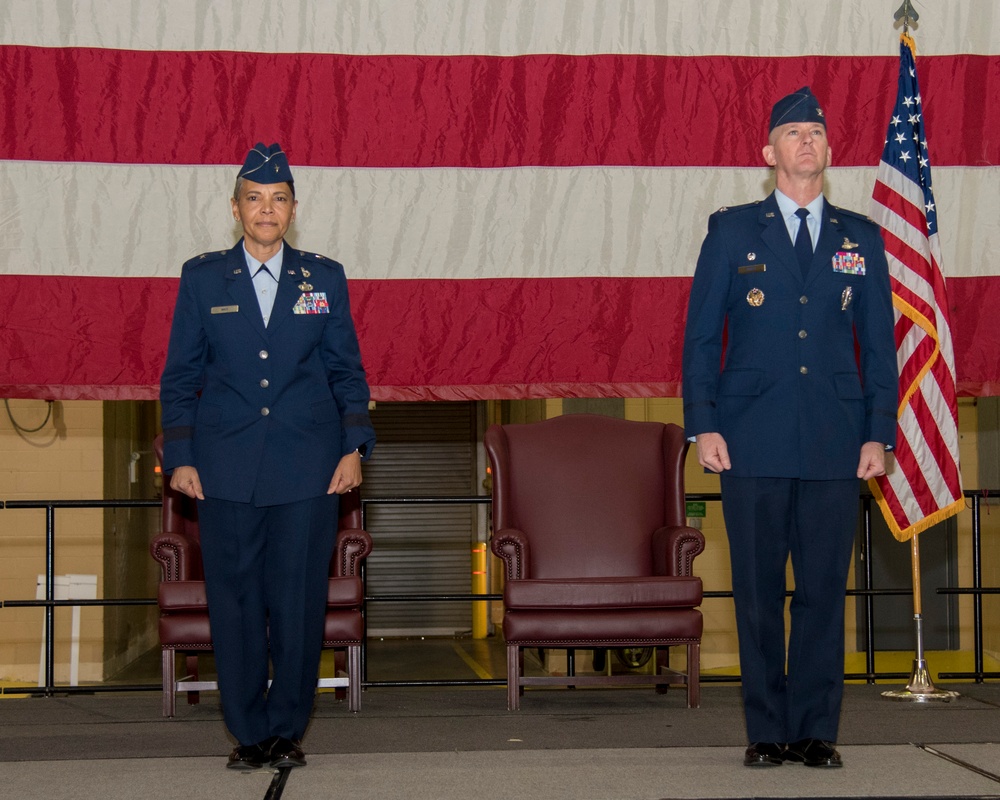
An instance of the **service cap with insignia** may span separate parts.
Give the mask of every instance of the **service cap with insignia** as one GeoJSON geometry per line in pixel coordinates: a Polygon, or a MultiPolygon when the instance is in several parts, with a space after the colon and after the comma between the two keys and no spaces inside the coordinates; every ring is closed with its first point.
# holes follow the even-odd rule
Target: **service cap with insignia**
{"type": "Polygon", "coordinates": [[[286,156],[277,142],[268,147],[261,143],[257,143],[248,153],[244,163],[237,177],[244,178],[259,184],[272,184],[293,181],[292,174],[286,156]]]}
{"type": "Polygon", "coordinates": [[[818,123],[826,127],[823,111],[817,99],[808,87],[802,87],[796,91],[778,100],[774,105],[770,116],[769,133],[781,125],[792,123],[818,123]]]}

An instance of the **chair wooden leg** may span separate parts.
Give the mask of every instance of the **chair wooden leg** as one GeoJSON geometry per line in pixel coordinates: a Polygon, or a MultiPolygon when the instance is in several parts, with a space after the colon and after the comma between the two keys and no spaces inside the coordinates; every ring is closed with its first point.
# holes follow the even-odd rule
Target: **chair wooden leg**
{"type": "MultiPolygon", "coordinates": [[[[669,646],[661,646],[656,648],[655,659],[655,664],[654,668],[657,675],[661,675],[669,671],[669,656],[670,650],[669,646]]],[[[655,685],[655,692],[658,694],[667,694],[669,686],[670,685],[666,683],[655,685]]]]}
{"type": "MultiPolygon", "coordinates": [[[[186,668],[186,674],[192,681],[200,681],[199,668],[199,658],[197,654],[187,656],[185,660],[186,668]]],[[[200,703],[200,691],[187,691],[187,705],[196,705],[200,703]]]]}
{"type": "Polygon", "coordinates": [[[687,706],[690,708],[700,708],[700,643],[696,642],[687,645],[687,665],[686,669],[687,677],[687,706]]]}
{"type": "Polygon", "coordinates": [[[163,647],[161,654],[162,702],[162,712],[164,717],[172,718],[175,714],[175,692],[174,688],[175,676],[175,652],[173,647],[163,647]]]}
{"type": "MultiPolygon", "coordinates": [[[[342,672],[349,675],[346,663],[346,653],[338,649],[334,650],[334,676],[337,677],[342,672]]],[[[347,697],[347,690],[343,687],[336,687],[334,691],[335,700],[344,701],[347,697]]]]}
{"type": "Polygon", "coordinates": [[[515,644],[507,644],[507,690],[508,711],[519,711],[520,695],[521,657],[521,648],[515,644]]]}
{"type": "Polygon", "coordinates": [[[361,678],[361,649],[360,645],[349,645],[347,648],[347,671],[349,683],[348,692],[349,696],[348,703],[349,712],[359,712],[361,707],[361,697],[362,693],[361,678]]]}

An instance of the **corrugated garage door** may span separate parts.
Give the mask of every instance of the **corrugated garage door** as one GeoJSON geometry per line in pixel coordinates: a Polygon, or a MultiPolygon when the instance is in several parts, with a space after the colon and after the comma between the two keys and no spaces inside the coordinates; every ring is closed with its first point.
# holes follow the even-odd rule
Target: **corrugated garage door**
{"type": "MultiPolygon", "coordinates": [[[[372,458],[364,467],[363,497],[464,496],[476,494],[477,407],[475,402],[441,403],[379,403],[372,414],[378,441],[372,458]]],[[[374,550],[367,562],[368,594],[442,594],[470,592],[470,544],[476,539],[477,510],[471,505],[374,505],[368,505],[366,527],[374,539],[374,550]]],[[[370,636],[421,635],[451,635],[471,629],[471,604],[464,602],[371,603],[368,607],[368,631],[370,636]]]]}

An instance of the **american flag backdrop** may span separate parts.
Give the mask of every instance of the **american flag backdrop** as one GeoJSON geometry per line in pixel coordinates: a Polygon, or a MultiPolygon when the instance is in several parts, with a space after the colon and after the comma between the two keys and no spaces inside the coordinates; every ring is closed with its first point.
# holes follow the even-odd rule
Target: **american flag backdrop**
{"type": "Polygon", "coordinates": [[[924,116],[925,104],[919,88],[912,38],[904,34],[901,41],[898,88],[871,203],[871,217],[882,227],[892,284],[900,391],[895,466],[887,475],[870,481],[873,491],[894,536],[902,542],[961,510],[964,505],[961,486],[955,365],[945,281],[942,271],[937,209],[933,189],[929,149],[924,116]]]}
{"type": "MultiPolygon", "coordinates": [[[[772,187],[761,153],[772,101],[808,84],[824,104],[834,156],[825,191],[833,203],[860,211],[870,198],[898,68],[892,3],[852,0],[818,6],[789,0],[360,0],[173,0],[4,0],[0,13],[0,397],[133,399],[156,398],[181,263],[202,252],[230,247],[237,237],[227,200],[238,165],[253,142],[280,142],[292,163],[300,204],[290,243],[344,262],[372,395],[378,400],[680,395],[681,338],[690,282],[708,216],[718,207],[761,199],[772,187]]],[[[955,0],[922,6],[920,77],[935,149],[935,186],[952,307],[958,391],[967,394],[1000,393],[1000,153],[1000,25],[991,0],[955,0]]]]}

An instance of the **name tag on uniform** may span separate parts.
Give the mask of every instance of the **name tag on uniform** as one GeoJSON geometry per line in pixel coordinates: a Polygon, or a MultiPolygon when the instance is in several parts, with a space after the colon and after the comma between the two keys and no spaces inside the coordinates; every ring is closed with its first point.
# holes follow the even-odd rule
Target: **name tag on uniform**
{"type": "Polygon", "coordinates": [[[306,292],[301,295],[293,308],[293,314],[329,314],[329,306],[325,292],[306,292]]]}
{"type": "Polygon", "coordinates": [[[839,251],[833,256],[832,263],[834,272],[846,274],[861,275],[865,275],[865,264],[863,256],[856,253],[850,252],[839,251]]]}
{"type": "Polygon", "coordinates": [[[738,274],[745,274],[749,273],[762,272],[766,271],[766,264],[761,263],[759,264],[753,264],[744,266],[740,266],[737,270],[738,274]]]}
{"type": "Polygon", "coordinates": [[[239,305],[228,305],[226,306],[219,306],[211,307],[211,314],[218,314],[235,313],[239,311],[239,305]]]}

